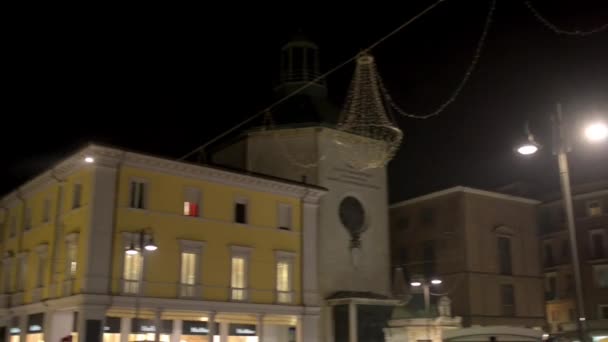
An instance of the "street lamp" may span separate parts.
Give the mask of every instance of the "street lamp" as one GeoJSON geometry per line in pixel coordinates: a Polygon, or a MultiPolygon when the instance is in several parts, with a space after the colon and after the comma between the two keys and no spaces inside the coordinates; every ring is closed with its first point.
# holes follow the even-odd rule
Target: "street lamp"
{"type": "MultiPolygon", "coordinates": [[[[566,126],[563,121],[561,106],[558,102],[556,110],[556,114],[552,117],[554,140],[554,153],[557,157],[560,177],[561,188],[564,207],[566,212],[571,254],[575,281],[576,299],[576,306],[578,314],[578,325],[581,342],[583,342],[587,340],[583,294],[577,243],[571,191],[567,153],[571,151],[571,147],[567,134],[566,126]]],[[[608,136],[608,128],[603,122],[596,122],[586,127],[584,131],[588,141],[597,142],[605,140],[608,136]]],[[[516,147],[517,152],[523,155],[528,155],[536,153],[540,146],[526,127],[529,141],[516,147]]]]}
{"type": "Polygon", "coordinates": [[[439,278],[434,277],[429,280],[425,279],[417,279],[410,282],[410,285],[415,288],[422,287],[424,296],[425,310],[427,314],[430,312],[430,287],[434,285],[439,285],[443,282],[439,278]]]}
{"type": "Polygon", "coordinates": [[[147,251],[155,251],[159,248],[155,243],[151,231],[148,234],[146,228],[134,233],[138,235],[138,239],[137,244],[132,240],[129,246],[125,251],[126,254],[131,255],[136,255],[140,253],[143,249],[147,251]]]}

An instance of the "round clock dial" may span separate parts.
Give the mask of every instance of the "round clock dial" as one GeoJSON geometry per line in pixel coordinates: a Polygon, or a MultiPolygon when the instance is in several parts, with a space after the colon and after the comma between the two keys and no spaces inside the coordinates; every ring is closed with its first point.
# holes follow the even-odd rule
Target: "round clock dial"
{"type": "Polygon", "coordinates": [[[339,215],[341,223],[347,228],[349,232],[353,235],[357,236],[365,230],[365,211],[363,206],[361,202],[356,198],[351,196],[346,196],[341,202],[339,206],[339,215]]]}

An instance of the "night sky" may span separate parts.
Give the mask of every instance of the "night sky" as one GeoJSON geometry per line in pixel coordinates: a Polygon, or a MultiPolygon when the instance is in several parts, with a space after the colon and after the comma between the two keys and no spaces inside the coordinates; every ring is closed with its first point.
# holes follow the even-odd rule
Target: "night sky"
{"type": "MultiPolygon", "coordinates": [[[[280,6],[257,2],[241,4],[225,2],[197,7],[143,7],[59,9],[15,14],[16,22],[5,33],[4,63],[5,97],[0,136],[3,155],[0,171],[0,193],[8,192],[90,140],[177,158],[271,103],[273,86],[278,76],[280,47],[292,33],[302,30],[320,45],[323,70],[340,64],[434,2],[412,0],[399,2],[331,5],[327,2],[284,2],[280,6]]],[[[438,117],[426,120],[397,119],[406,136],[397,158],[390,165],[391,201],[395,201],[458,184],[492,189],[514,181],[526,181],[546,189],[558,187],[556,160],[551,154],[550,116],[559,100],[563,105],[566,117],[581,124],[594,112],[608,121],[608,31],[585,37],[558,35],[536,20],[521,0],[498,0],[494,20],[477,68],[457,100],[438,117]],[[522,134],[526,119],[546,149],[532,158],[515,157],[512,148],[522,134]]],[[[433,111],[451,95],[471,61],[489,6],[489,1],[445,0],[440,6],[372,51],[392,97],[406,110],[421,113],[433,111]]],[[[608,23],[608,2],[604,1],[533,1],[535,8],[562,29],[589,29],[608,23]]],[[[608,143],[592,146],[577,141],[570,156],[574,182],[593,181],[608,175],[608,143]]],[[[328,78],[330,98],[340,106],[353,70],[352,63],[328,78]]]]}

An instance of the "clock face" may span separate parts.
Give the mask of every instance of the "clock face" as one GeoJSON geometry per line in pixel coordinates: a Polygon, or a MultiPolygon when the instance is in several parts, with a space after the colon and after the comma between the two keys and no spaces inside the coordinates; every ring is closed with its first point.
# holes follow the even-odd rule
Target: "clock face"
{"type": "Polygon", "coordinates": [[[365,211],[363,206],[361,202],[356,198],[351,196],[346,196],[341,202],[339,206],[339,213],[340,221],[344,226],[351,234],[357,236],[365,230],[365,211]]]}

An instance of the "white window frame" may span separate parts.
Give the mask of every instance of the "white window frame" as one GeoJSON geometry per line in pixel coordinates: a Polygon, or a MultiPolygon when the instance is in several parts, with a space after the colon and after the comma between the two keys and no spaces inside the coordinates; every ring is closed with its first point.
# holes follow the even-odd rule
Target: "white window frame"
{"type": "Polygon", "coordinates": [[[46,197],[43,201],[42,221],[44,223],[48,223],[50,222],[51,210],[51,199],[47,198],[46,197]]]}
{"type": "Polygon", "coordinates": [[[296,254],[293,252],[276,250],[275,253],[275,266],[274,270],[275,280],[275,302],[279,304],[290,304],[294,303],[295,296],[295,292],[294,285],[295,284],[294,277],[295,273],[294,268],[295,268],[296,254]],[[289,287],[288,291],[279,291],[278,286],[278,278],[277,269],[279,263],[289,263],[289,268],[288,279],[289,287]]]}
{"type": "Polygon", "coordinates": [[[32,211],[31,206],[26,206],[25,205],[24,210],[23,230],[25,232],[32,230],[32,211]]]}
{"type": "Polygon", "coordinates": [[[250,264],[252,248],[253,247],[232,245],[230,248],[231,256],[229,262],[229,287],[230,291],[229,296],[230,300],[233,301],[245,302],[249,300],[250,274],[251,262],[250,264]],[[244,259],[244,288],[233,288],[232,279],[232,260],[236,257],[240,257],[244,259]],[[235,299],[235,291],[242,291],[243,293],[242,299],[235,299]]]}
{"type": "MultiPolygon", "coordinates": [[[[138,178],[129,178],[128,189],[127,187],[128,195],[128,200],[127,207],[132,209],[143,210],[147,210],[149,207],[149,203],[148,198],[150,191],[150,183],[146,179],[138,178]],[[131,187],[133,183],[139,183],[143,184],[144,192],[142,200],[143,208],[138,207],[136,206],[132,206],[133,200],[131,191],[131,187]]],[[[139,187],[136,187],[135,195],[138,200],[139,197],[139,187]]]]}
{"type": "Polygon", "coordinates": [[[608,255],[608,232],[604,229],[592,229],[594,230],[589,230],[589,240],[590,246],[591,256],[594,260],[599,258],[595,258],[596,254],[595,247],[593,240],[594,235],[601,235],[602,241],[603,241],[604,253],[604,260],[608,255]]]}
{"type": "Polygon", "coordinates": [[[603,317],[602,313],[602,309],[607,308],[608,308],[608,304],[598,304],[598,318],[601,319],[608,319],[608,316],[604,317],[603,317]]]}
{"type": "Polygon", "coordinates": [[[28,255],[25,251],[17,255],[17,270],[15,277],[15,286],[16,292],[23,292],[25,289],[25,284],[27,276],[28,269],[27,268],[27,261],[28,255]]]}
{"type": "Polygon", "coordinates": [[[124,278],[126,255],[125,250],[130,247],[132,243],[136,241],[139,237],[138,233],[123,232],[123,241],[121,253],[121,260],[120,277],[121,281],[120,288],[121,293],[125,295],[138,295],[143,293],[143,286],[145,275],[146,259],[144,250],[140,250],[138,254],[141,258],[141,265],[139,273],[139,279],[131,280],[127,280],[124,278]],[[127,286],[127,282],[135,282],[136,291],[132,292],[126,290],[127,286]]]}
{"type": "Polygon", "coordinates": [[[183,205],[182,210],[182,215],[189,217],[202,217],[202,191],[199,189],[195,187],[186,187],[184,190],[182,205],[183,205]],[[189,194],[190,192],[195,193],[197,198],[196,204],[198,209],[197,215],[187,215],[185,211],[185,204],[191,201],[188,201],[189,194]]]}
{"type": "Polygon", "coordinates": [[[81,207],[82,207],[83,187],[82,183],[78,182],[77,182],[73,184],[72,189],[72,204],[71,209],[77,209],[81,207]],[[77,192],[76,189],[79,189],[78,196],[76,196],[77,192]]]}
{"type": "Polygon", "coordinates": [[[290,231],[293,230],[293,207],[291,204],[285,203],[278,203],[277,214],[277,228],[290,231]],[[283,210],[285,210],[287,214],[288,218],[287,217],[288,223],[286,226],[283,226],[281,220],[282,222],[282,216],[283,210]]]}
{"type": "Polygon", "coordinates": [[[190,298],[202,296],[201,289],[201,277],[202,255],[206,244],[204,241],[184,240],[179,240],[180,248],[179,262],[180,266],[179,292],[179,296],[183,298],[190,298]],[[186,284],[182,283],[182,258],[184,253],[190,253],[196,255],[194,282],[194,284],[186,284]]]}
{"type": "Polygon", "coordinates": [[[246,225],[250,223],[250,212],[249,201],[247,197],[241,196],[237,196],[234,201],[233,212],[234,217],[233,218],[233,222],[237,224],[244,225],[246,225]],[[244,223],[240,222],[237,222],[236,208],[237,204],[241,204],[245,205],[245,218],[244,223]]]}
{"type": "Polygon", "coordinates": [[[64,274],[65,280],[70,280],[75,279],[78,271],[79,265],[78,260],[79,250],[78,246],[79,242],[79,233],[71,233],[65,236],[65,272],[64,274]],[[71,260],[70,255],[69,256],[71,247],[75,249],[75,260],[71,260]],[[72,273],[72,261],[76,262],[76,268],[72,273]]]}
{"type": "Polygon", "coordinates": [[[35,250],[37,254],[38,258],[38,265],[36,277],[36,288],[43,288],[45,285],[46,274],[48,273],[49,264],[48,255],[48,244],[41,244],[36,247],[35,250]]]}
{"type": "Polygon", "coordinates": [[[3,259],[3,291],[1,291],[5,294],[8,294],[12,292],[12,281],[13,263],[13,259],[15,258],[9,257],[3,259]]]}
{"type": "Polygon", "coordinates": [[[586,213],[588,217],[592,217],[601,216],[603,213],[603,209],[602,202],[599,200],[590,200],[586,202],[586,213]],[[591,205],[593,204],[597,204],[597,207],[599,211],[598,213],[593,213],[592,210],[591,205]]]}
{"type": "Polygon", "coordinates": [[[608,284],[604,287],[600,286],[600,280],[597,276],[597,270],[607,270],[608,272],[608,264],[605,264],[601,265],[593,265],[593,276],[596,289],[597,288],[604,289],[608,289],[608,284]]]}

